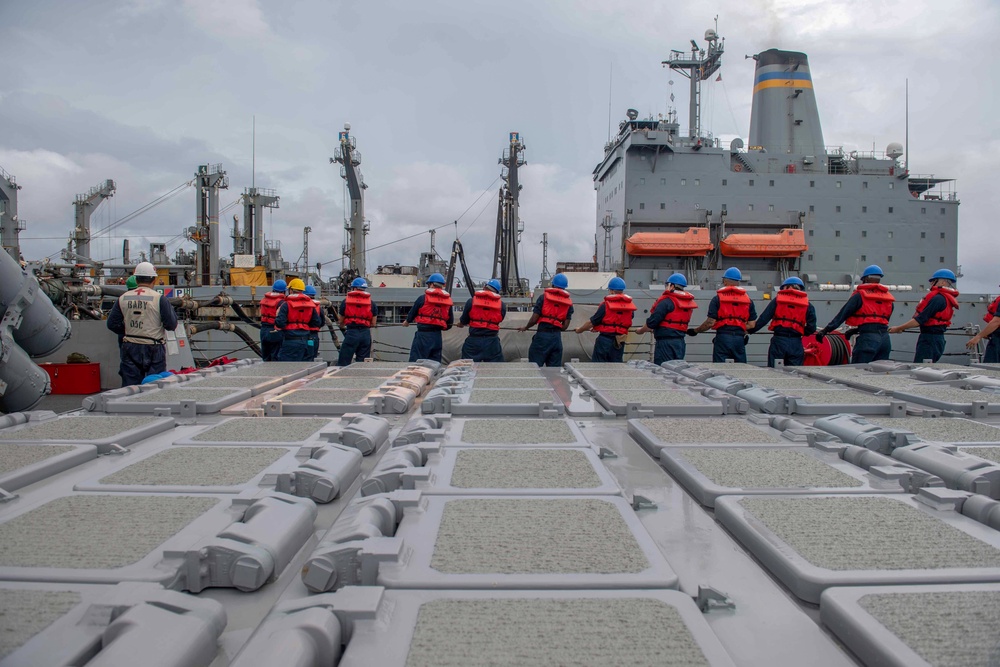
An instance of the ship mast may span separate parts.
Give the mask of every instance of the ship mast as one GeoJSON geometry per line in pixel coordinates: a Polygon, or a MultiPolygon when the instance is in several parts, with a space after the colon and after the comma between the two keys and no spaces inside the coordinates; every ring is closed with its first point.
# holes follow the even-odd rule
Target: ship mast
{"type": "Polygon", "coordinates": [[[331,163],[337,162],[341,165],[340,175],[346,182],[350,198],[350,215],[344,226],[347,234],[347,241],[342,250],[345,259],[344,271],[364,278],[366,271],[366,237],[369,227],[364,218],[363,192],[367,187],[358,168],[361,163],[361,154],[356,149],[356,142],[353,136],[349,134],[350,124],[345,122],[343,131],[339,133],[339,144],[336,149],[334,157],[330,158],[331,163]]]}
{"type": "Polygon", "coordinates": [[[518,252],[520,236],[523,231],[523,223],[519,220],[518,207],[518,199],[521,186],[518,179],[518,169],[526,163],[523,156],[525,147],[518,132],[510,132],[509,136],[510,144],[498,161],[502,166],[501,174],[503,181],[499,193],[497,221],[495,243],[493,276],[501,280],[503,296],[525,296],[525,291],[519,274],[518,263],[518,252]]]}
{"type": "Polygon", "coordinates": [[[705,40],[709,45],[707,50],[700,48],[695,40],[690,40],[691,46],[691,53],[690,57],[685,58],[683,52],[678,50],[672,50],[670,58],[662,64],[690,79],[689,126],[689,132],[692,139],[701,138],[700,111],[701,83],[721,68],[721,57],[724,51],[724,38],[719,38],[716,30],[710,29],[705,32],[705,40]]]}

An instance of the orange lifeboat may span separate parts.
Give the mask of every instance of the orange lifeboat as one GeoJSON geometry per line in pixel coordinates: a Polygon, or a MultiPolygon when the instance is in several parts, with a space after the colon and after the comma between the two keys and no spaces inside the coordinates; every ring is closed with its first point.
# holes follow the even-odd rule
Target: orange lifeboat
{"type": "Polygon", "coordinates": [[[720,242],[721,255],[728,257],[790,258],[798,257],[809,248],[805,241],[804,229],[786,228],[775,233],[730,234],[720,242]]]}
{"type": "Polygon", "coordinates": [[[703,257],[715,247],[710,240],[709,229],[701,227],[692,227],[683,232],[670,233],[664,232],[647,232],[635,233],[626,240],[626,252],[633,256],[664,256],[703,257]]]}

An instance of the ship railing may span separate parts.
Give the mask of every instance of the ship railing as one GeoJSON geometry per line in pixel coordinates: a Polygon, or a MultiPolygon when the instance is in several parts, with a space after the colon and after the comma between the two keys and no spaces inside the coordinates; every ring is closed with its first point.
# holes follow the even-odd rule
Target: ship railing
{"type": "Polygon", "coordinates": [[[16,181],[15,177],[7,172],[0,166],[0,177],[2,177],[6,180],[12,185],[16,185],[16,181]]]}

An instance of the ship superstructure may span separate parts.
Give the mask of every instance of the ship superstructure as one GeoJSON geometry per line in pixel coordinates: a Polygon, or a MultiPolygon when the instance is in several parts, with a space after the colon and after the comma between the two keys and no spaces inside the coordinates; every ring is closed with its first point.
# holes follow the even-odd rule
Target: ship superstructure
{"type": "Polygon", "coordinates": [[[690,129],[683,131],[675,114],[642,120],[631,109],[593,173],[596,196],[596,249],[600,270],[622,272],[631,287],[643,288],[660,283],[673,271],[684,271],[691,285],[714,290],[726,266],[739,266],[751,287],[767,291],[791,274],[800,275],[809,290],[847,288],[856,282],[865,264],[879,264],[886,271],[886,281],[900,288],[922,289],[934,268],[957,266],[959,200],[948,179],[912,175],[905,163],[903,145],[891,142],[884,152],[850,152],[825,146],[808,58],[804,53],[772,49],[756,54],[749,144],[735,138],[728,146],[700,128],[697,100],[701,81],[721,66],[722,43],[714,31],[707,31],[707,47],[687,54],[675,50],[664,65],[693,75],[690,129]]]}

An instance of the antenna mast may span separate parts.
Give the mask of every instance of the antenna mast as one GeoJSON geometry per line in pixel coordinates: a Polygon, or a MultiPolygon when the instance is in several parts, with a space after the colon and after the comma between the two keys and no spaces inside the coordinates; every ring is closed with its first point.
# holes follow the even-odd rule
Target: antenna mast
{"type": "Polygon", "coordinates": [[[524,296],[526,292],[518,271],[518,252],[520,236],[524,228],[518,214],[518,199],[521,186],[518,179],[518,169],[526,163],[523,157],[525,147],[518,132],[509,132],[510,144],[498,161],[502,166],[501,174],[503,181],[499,191],[498,211],[495,244],[493,276],[501,280],[503,296],[524,296]]]}
{"type": "Polygon", "coordinates": [[[689,134],[692,139],[701,138],[700,115],[701,82],[707,79],[721,68],[721,57],[724,52],[724,38],[719,38],[716,29],[708,29],[704,37],[709,49],[701,49],[695,40],[690,40],[691,46],[691,53],[690,57],[685,58],[682,51],[673,50],[668,60],[662,62],[662,64],[690,79],[689,128],[689,134]]]}
{"type": "Polygon", "coordinates": [[[548,256],[548,244],[547,233],[543,233],[543,237],[541,243],[543,247],[542,270],[540,278],[540,285],[544,287],[548,285],[552,275],[549,272],[547,264],[548,256]]]}
{"type": "Polygon", "coordinates": [[[343,131],[339,133],[339,144],[336,149],[334,157],[330,158],[330,164],[335,162],[341,164],[340,175],[346,181],[350,197],[350,215],[344,226],[347,234],[347,243],[341,248],[345,258],[344,271],[360,277],[366,276],[366,237],[369,227],[364,218],[364,208],[363,193],[367,186],[364,182],[359,167],[361,163],[361,153],[357,151],[355,138],[350,133],[350,123],[345,123],[343,131]]]}

